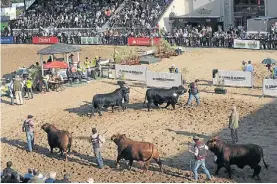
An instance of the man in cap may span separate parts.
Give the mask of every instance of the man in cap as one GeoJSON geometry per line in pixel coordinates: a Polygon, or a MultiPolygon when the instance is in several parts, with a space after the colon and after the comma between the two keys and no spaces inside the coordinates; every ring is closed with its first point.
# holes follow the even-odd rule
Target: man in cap
{"type": "Polygon", "coordinates": [[[101,148],[103,143],[105,143],[105,138],[97,133],[97,132],[96,128],[92,128],[92,134],[93,134],[91,138],[93,149],[93,151],[97,161],[98,166],[101,170],[104,166],[103,161],[101,154],[101,148]]]}
{"type": "Polygon", "coordinates": [[[191,153],[195,156],[195,162],[193,170],[194,175],[194,179],[197,180],[198,180],[198,175],[197,171],[200,166],[202,166],[201,167],[206,175],[207,175],[208,179],[211,180],[211,176],[205,165],[205,159],[207,154],[206,150],[208,150],[208,147],[203,143],[199,141],[199,137],[194,135],[193,140],[195,143],[194,147],[194,151],[190,150],[188,151],[191,153]]]}
{"type": "Polygon", "coordinates": [[[64,173],[64,178],[61,180],[56,180],[55,183],[70,183],[72,182],[68,179],[70,179],[70,176],[67,172],[65,175],[64,173]]]}
{"type": "Polygon", "coordinates": [[[44,180],[39,177],[39,173],[40,173],[38,169],[34,169],[33,172],[34,177],[32,179],[31,178],[29,182],[32,183],[44,183],[44,180]]]}
{"type": "Polygon", "coordinates": [[[189,97],[187,102],[186,107],[190,107],[194,98],[196,99],[197,106],[201,105],[200,104],[199,94],[197,82],[198,84],[199,80],[197,79],[196,78],[195,82],[190,83],[189,88],[190,88],[189,91],[189,97]]]}
{"type": "Polygon", "coordinates": [[[20,75],[16,75],[15,79],[13,83],[13,89],[15,93],[16,101],[18,105],[23,105],[22,91],[23,87],[24,84],[22,82],[19,76],[20,75]]]}
{"type": "Polygon", "coordinates": [[[33,117],[32,115],[28,115],[26,120],[24,122],[22,127],[22,131],[25,132],[26,132],[27,141],[28,147],[29,152],[32,152],[34,144],[34,124],[33,117]]]}

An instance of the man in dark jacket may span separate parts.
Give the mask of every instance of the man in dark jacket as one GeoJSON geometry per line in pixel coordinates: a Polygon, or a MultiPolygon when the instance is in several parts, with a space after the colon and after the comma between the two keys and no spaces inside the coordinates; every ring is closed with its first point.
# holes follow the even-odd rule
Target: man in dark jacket
{"type": "Polygon", "coordinates": [[[206,150],[208,150],[208,147],[203,143],[199,141],[199,137],[198,136],[194,136],[193,139],[195,143],[194,147],[194,151],[190,150],[188,151],[191,153],[195,156],[195,162],[193,171],[194,175],[194,179],[197,180],[198,180],[198,175],[197,171],[200,166],[202,166],[201,167],[207,176],[209,180],[211,180],[211,176],[205,165],[205,161],[206,155],[207,155],[206,150]]]}
{"type": "Polygon", "coordinates": [[[190,90],[189,88],[189,96],[186,106],[189,107],[190,107],[192,102],[195,97],[197,105],[198,106],[200,105],[199,92],[197,82],[199,82],[199,81],[197,78],[194,83],[193,81],[189,86],[190,90]]]}
{"type": "Polygon", "coordinates": [[[11,173],[15,171],[10,167],[12,166],[12,162],[10,161],[9,160],[6,164],[7,167],[3,170],[3,177],[11,176],[11,173]]]}

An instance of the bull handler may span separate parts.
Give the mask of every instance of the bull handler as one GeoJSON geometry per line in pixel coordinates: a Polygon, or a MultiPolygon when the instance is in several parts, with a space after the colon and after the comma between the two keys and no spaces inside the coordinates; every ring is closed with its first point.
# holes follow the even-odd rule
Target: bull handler
{"type": "Polygon", "coordinates": [[[200,166],[202,166],[201,167],[206,175],[207,175],[209,181],[210,179],[211,181],[211,176],[208,170],[205,165],[205,160],[207,153],[208,148],[205,144],[205,143],[200,142],[198,136],[194,136],[193,139],[193,140],[195,143],[194,147],[194,151],[193,151],[189,149],[189,152],[192,153],[195,157],[195,162],[193,170],[194,176],[194,178],[197,182],[198,178],[198,174],[197,171],[200,166]]]}
{"type": "Polygon", "coordinates": [[[92,128],[92,135],[91,139],[93,148],[94,155],[95,155],[98,166],[101,169],[103,169],[104,165],[102,156],[101,155],[101,148],[103,144],[104,142],[105,144],[105,138],[99,134],[97,132],[96,128],[92,128]]]}
{"type": "Polygon", "coordinates": [[[25,132],[26,132],[27,141],[29,153],[30,151],[31,153],[34,147],[34,124],[33,117],[32,115],[28,115],[26,120],[24,122],[22,127],[22,131],[25,132]]]}
{"type": "Polygon", "coordinates": [[[192,102],[195,97],[196,101],[197,105],[195,106],[199,106],[200,104],[199,92],[197,83],[200,81],[197,79],[196,78],[195,82],[190,83],[189,88],[189,97],[186,105],[184,106],[187,107],[191,107],[192,102]]]}

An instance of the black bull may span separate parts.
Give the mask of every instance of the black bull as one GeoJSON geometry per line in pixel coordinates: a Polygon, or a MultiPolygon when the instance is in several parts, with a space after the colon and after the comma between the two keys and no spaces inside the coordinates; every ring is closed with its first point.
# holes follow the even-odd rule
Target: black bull
{"type": "Polygon", "coordinates": [[[125,105],[129,103],[129,97],[130,89],[127,87],[122,87],[117,89],[113,92],[105,94],[98,94],[94,95],[92,102],[91,115],[92,116],[94,116],[94,112],[96,108],[98,112],[101,117],[102,115],[101,111],[103,107],[112,107],[112,112],[114,112],[114,107],[117,106],[121,106],[123,110],[123,111],[128,107],[125,105]]]}
{"type": "Polygon", "coordinates": [[[166,108],[170,105],[172,105],[173,109],[174,109],[180,95],[182,95],[187,92],[187,88],[186,90],[181,84],[179,87],[173,87],[169,89],[153,88],[147,90],[144,103],[145,103],[147,99],[147,107],[149,112],[150,110],[150,106],[152,103],[158,107],[160,105],[164,103],[168,103],[167,104],[164,108],[166,108]]]}
{"type": "Polygon", "coordinates": [[[266,169],[268,169],[268,165],[265,163],[264,159],[263,150],[260,146],[253,144],[229,144],[221,140],[216,139],[212,139],[208,141],[207,142],[207,147],[208,145],[210,151],[214,153],[217,157],[216,164],[217,162],[217,169],[215,173],[216,176],[221,168],[224,167],[226,168],[230,178],[232,177],[231,174],[231,170],[230,165],[238,165],[236,166],[242,169],[247,165],[249,165],[253,170],[254,168],[254,172],[252,176],[254,178],[256,175],[258,179],[260,179],[259,174],[261,170],[261,166],[259,164],[262,158],[266,169]]]}

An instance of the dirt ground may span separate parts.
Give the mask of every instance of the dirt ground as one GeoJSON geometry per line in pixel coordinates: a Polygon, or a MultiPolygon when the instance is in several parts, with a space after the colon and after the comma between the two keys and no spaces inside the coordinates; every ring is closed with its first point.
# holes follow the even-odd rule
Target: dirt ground
{"type": "MultiPolygon", "coordinates": [[[[277,138],[277,100],[273,98],[261,98],[262,92],[262,80],[267,74],[266,69],[261,63],[262,59],[269,57],[277,59],[277,52],[269,51],[229,50],[225,49],[193,49],[181,56],[165,59],[159,63],[150,65],[149,69],[153,71],[166,71],[169,66],[174,63],[180,69],[186,67],[189,71],[186,77],[187,82],[197,78],[201,80],[200,87],[201,107],[185,109],[181,105],[174,111],[170,109],[153,109],[148,113],[143,105],[146,88],[139,87],[131,83],[130,103],[126,111],[104,112],[103,117],[97,116],[90,118],[86,116],[93,95],[99,93],[110,92],[117,88],[116,81],[105,79],[74,87],[67,87],[63,92],[50,92],[46,94],[36,94],[32,100],[25,100],[24,106],[9,106],[9,98],[3,97],[1,105],[1,169],[5,168],[5,163],[10,160],[14,163],[14,168],[22,174],[26,173],[28,168],[38,168],[47,176],[49,171],[56,171],[59,179],[65,173],[70,173],[73,182],[83,182],[90,177],[94,178],[95,182],[191,182],[189,175],[189,161],[192,157],[188,152],[187,142],[192,140],[192,136],[197,134],[205,141],[213,135],[218,135],[226,141],[230,141],[230,132],[228,128],[228,117],[232,105],[236,105],[240,113],[239,143],[254,143],[263,147],[266,161],[270,166],[268,172],[262,163],[261,181],[251,179],[252,171],[248,166],[242,170],[233,165],[233,179],[228,179],[225,169],[220,170],[219,176],[215,176],[212,182],[277,182],[276,150],[277,138]],[[162,157],[165,170],[163,174],[159,172],[157,164],[152,163],[150,173],[143,173],[140,164],[134,164],[134,168],[130,171],[126,169],[126,162],[122,161],[121,169],[115,169],[116,145],[109,138],[116,133],[124,133],[133,140],[153,142],[157,146],[162,157]],[[214,87],[210,86],[212,78],[212,69],[233,70],[240,70],[242,60],[254,62],[255,72],[255,89],[237,88],[227,88],[229,94],[223,95],[213,94],[214,87]],[[73,148],[68,162],[64,162],[57,153],[50,155],[46,134],[40,128],[42,123],[54,123],[59,128],[73,132],[73,148]],[[91,136],[91,127],[95,127],[106,136],[107,141],[103,148],[103,156],[106,167],[102,171],[96,168],[91,146],[86,138],[91,136]],[[23,120],[28,114],[32,114],[35,119],[36,127],[35,150],[31,153],[26,153],[26,138],[21,129],[23,120]]],[[[46,46],[28,45],[2,45],[1,67],[2,74],[13,71],[19,66],[34,64],[39,58],[36,52],[46,46]]],[[[111,59],[114,47],[102,46],[84,46],[80,55],[81,61],[87,56],[92,58],[96,55],[111,59]]],[[[216,168],[213,162],[213,154],[209,152],[207,160],[207,167],[213,175],[216,168]]],[[[206,177],[199,168],[201,182],[206,182],[206,177]]],[[[179,100],[182,105],[187,101],[188,93],[179,100]]]]}

